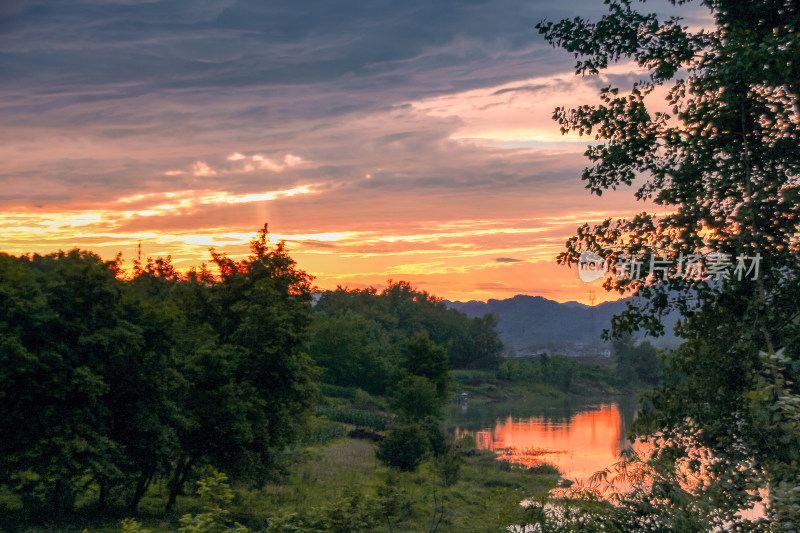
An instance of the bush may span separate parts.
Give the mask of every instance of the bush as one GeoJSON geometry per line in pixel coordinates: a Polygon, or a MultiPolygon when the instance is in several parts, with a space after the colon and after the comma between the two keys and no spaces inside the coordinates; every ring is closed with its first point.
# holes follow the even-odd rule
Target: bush
{"type": "Polygon", "coordinates": [[[441,476],[443,485],[447,487],[451,486],[457,482],[461,476],[461,467],[464,462],[464,460],[458,450],[453,447],[448,447],[447,451],[440,456],[437,463],[437,467],[441,476]]]}
{"type": "Polygon", "coordinates": [[[451,447],[451,439],[449,439],[448,435],[442,428],[437,420],[431,416],[422,421],[421,426],[427,434],[430,450],[433,454],[435,458],[437,458],[446,453],[451,447]]]}
{"type": "Polygon", "coordinates": [[[437,391],[436,385],[428,377],[413,375],[408,375],[395,385],[390,403],[391,409],[407,422],[422,420],[428,417],[435,417],[439,415],[443,402],[437,391]]]}
{"type": "Polygon", "coordinates": [[[533,474],[540,475],[547,475],[560,476],[561,474],[557,467],[548,463],[543,462],[539,464],[532,466],[528,468],[528,472],[533,474]]]}
{"type": "Polygon", "coordinates": [[[380,399],[371,395],[367,392],[359,388],[355,392],[353,400],[353,407],[357,409],[371,411],[383,409],[384,407],[381,403],[380,399]]]}
{"type": "Polygon", "coordinates": [[[387,434],[386,438],[380,443],[376,452],[377,458],[386,464],[404,471],[415,471],[429,450],[430,444],[428,432],[417,424],[394,426],[387,434]]]}
{"type": "Polygon", "coordinates": [[[210,468],[205,477],[198,481],[197,493],[203,505],[203,512],[195,515],[185,514],[180,520],[181,527],[179,529],[179,533],[249,533],[247,528],[238,523],[231,523],[227,518],[230,513],[227,508],[233,500],[234,494],[229,485],[227,475],[210,468]]]}
{"type": "Polygon", "coordinates": [[[477,450],[477,443],[475,439],[472,435],[468,434],[463,434],[460,438],[457,443],[458,449],[464,451],[477,450]]]}

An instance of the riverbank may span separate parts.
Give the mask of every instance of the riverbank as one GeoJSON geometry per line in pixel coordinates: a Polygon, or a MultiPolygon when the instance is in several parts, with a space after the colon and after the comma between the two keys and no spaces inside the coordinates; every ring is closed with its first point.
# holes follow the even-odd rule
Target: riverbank
{"type": "Polygon", "coordinates": [[[546,400],[566,399],[571,397],[582,398],[601,396],[635,396],[646,390],[647,386],[634,381],[623,382],[615,373],[612,367],[590,362],[569,362],[553,372],[554,376],[530,376],[533,372],[520,371],[518,367],[509,371],[502,369],[496,371],[474,370],[456,370],[451,372],[453,379],[453,401],[458,402],[460,397],[466,393],[466,401],[471,403],[480,402],[501,402],[534,398],[546,400]]]}
{"type": "MultiPolygon", "coordinates": [[[[459,453],[459,473],[455,476],[443,473],[441,464],[431,457],[422,463],[416,472],[400,472],[389,468],[375,458],[375,444],[368,440],[341,438],[325,444],[309,446],[297,451],[294,460],[283,477],[258,489],[249,488],[233,482],[233,502],[226,508],[230,513],[227,518],[247,526],[249,530],[262,532],[305,531],[313,524],[331,531],[447,531],[495,532],[510,524],[523,523],[526,510],[519,505],[523,499],[542,497],[558,484],[560,477],[556,469],[547,465],[529,469],[498,461],[492,452],[476,450],[467,443],[461,446],[459,453]]],[[[168,491],[165,486],[155,485],[143,500],[137,519],[153,533],[168,533],[178,530],[181,515],[201,511],[200,500],[194,495],[180,496],[172,513],[163,513],[168,491]]],[[[32,533],[44,531],[63,533],[119,533],[122,514],[115,517],[99,516],[86,508],[67,524],[48,521],[18,529],[7,523],[8,532],[32,533]]]]}
{"type": "MultiPolygon", "coordinates": [[[[383,436],[391,421],[385,398],[370,395],[359,389],[323,385],[324,398],[318,405],[301,442],[290,453],[283,476],[258,488],[249,487],[232,479],[233,500],[228,507],[230,519],[244,524],[252,531],[267,533],[289,531],[311,531],[309,524],[332,524],[330,531],[370,530],[375,531],[429,531],[438,524],[437,531],[496,531],[507,525],[525,523],[525,510],[519,504],[523,499],[544,498],[552,488],[563,482],[561,473],[540,456],[530,468],[497,459],[495,452],[477,449],[474,441],[458,442],[457,474],[429,454],[416,472],[401,472],[388,467],[375,458],[376,443],[369,439],[383,436]],[[346,436],[357,428],[362,428],[355,439],[346,436]]],[[[452,400],[445,413],[447,434],[452,435],[455,427],[479,429],[509,408],[521,416],[533,416],[543,408],[565,413],[575,394],[554,385],[499,377],[496,372],[459,370],[452,373],[452,400]],[[456,401],[462,392],[468,392],[468,413],[456,401]]],[[[169,492],[164,484],[153,484],[142,502],[137,518],[153,533],[176,532],[182,515],[200,512],[201,502],[193,493],[195,481],[191,481],[171,512],[163,512],[169,492]]],[[[125,511],[99,513],[88,505],[67,523],[49,522],[22,520],[26,527],[15,527],[13,520],[0,525],[4,533],[53,531],[60,533],[118,533],[125,511]]],[[[570,384],[578,387],[581,377],[570,384]]]]}

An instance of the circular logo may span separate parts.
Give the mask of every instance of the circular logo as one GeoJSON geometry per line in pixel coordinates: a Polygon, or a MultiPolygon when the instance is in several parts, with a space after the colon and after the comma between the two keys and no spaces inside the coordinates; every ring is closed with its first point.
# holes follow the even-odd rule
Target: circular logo
{"type": "Polygon", "coordinates": [[[588,250],[581,253],[578,263],[578,274],[580,279],[586,283],[590,283],[605,276],[608,270],[608,264],[601,256],[594,252],[588,250]]]}

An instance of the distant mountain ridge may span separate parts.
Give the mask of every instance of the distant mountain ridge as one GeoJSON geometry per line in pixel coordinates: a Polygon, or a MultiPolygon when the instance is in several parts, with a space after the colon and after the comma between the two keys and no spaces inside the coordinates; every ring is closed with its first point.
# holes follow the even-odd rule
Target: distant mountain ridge
{"type": "MultiPolygon", "coordinates": [[[[486,302],[473,301],[463,302],[453,302],[445,300],[446,305],[474,317],[492,313],[498,318],[498,332],[506,347],[521,355],[545,351],[569,353],[575,355],[584,354],[589,346],[593,346],[596,351],[604,348],[600,336],[603,330],[610,328],[612,317],[624,311],[630,298],[599,304],[593,307],[574,301],[559,303],[540,296],[518,295],[502,300],[490,299],[486,302]]],[[[667,335],[658,339],[646,338],[658,347],[677,343],[678,339],[671,333],[677,317],[669,316],[665,325],[667,335]]]]}

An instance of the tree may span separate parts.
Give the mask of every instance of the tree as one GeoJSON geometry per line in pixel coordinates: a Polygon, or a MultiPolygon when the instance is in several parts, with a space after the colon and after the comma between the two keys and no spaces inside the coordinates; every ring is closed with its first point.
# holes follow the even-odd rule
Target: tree
{"type": "Polygon", "coordinates": [[[0,483],[22,497],[26,514],[41,510],[51,515],[72,512],[77,497],[97,493],[99,508],[125,501],[133,513],[152,480],[160,476],[168,478],[170,506],[181,490],[193,465],[213,464],[244,479],[261,480],[276,469],[279,456],[299,433],[313,397],[316,370],[302,349],[310,316],[310,277],[296,267],[282,245],[268,246],[266,227],[251,244],[252,256],[241,262],[213,253],[221,275],[215,278],[204,268],[183,277],[172,268],[169,258],[135,263],[134,276],[124,280],[117,260],[106,262],[84,250],[16,257],[0,254],[0,428],[0,483]]]}
{"type": "Polygon", "coordinates": [[[188,385],[181,398],[185,422],[179,433],[181,454],[175,459],[170,484],[169,507],[173,504],[193,465],[210,464],[247,480],[261,482],[276,469],[280,452],[297,437],[310,407],[313,396],[315,374],[311,360],[302,350],[310,317],[311,277],[298,268],[286,251],[282,242],[273,247],[269,245],[266,224],[251,244],[251,255],[243,261],[235,261],[212,250],[212,257],[220,272],[218,280],[203,290],[203,281],[189,279],[180,301],[202,307],[186,310],[190,317],[195,312],[202,325],[186,343],[191,348],[182,362],[181,371],[188,385]]]}
{"type": "Polygon", "coordinates": [[[447,446],[445,437],[437,421],[446,400],[450,379],[447,350],[431,341],[426,332],[415,334],[407,341],[405,351],[392,393],[390,404],[393,410],[398,416],[398,424],[390,429],[385,440],[381,442],[376,455],[381,460],[402,470],[414,470],[428,451],[433,451],[437,457],[443,453],[447,446]]]}
{"type": "Polygon", "coordinates": [[[100,507],[104,507],[110,490],[132,484],[144,487],[160,465],[165,463],[174,449],[172,429],[176,414],[172,398],[176,385],[168,333],[174,319],[167,308],[156,306],[147,308],[117,277],[113,262],[104,263],[94,254],[74,250],[41,256],[0,257],[0,338],[0,396],[3,400],[0,419],[6,437],[0,444],[0,479],[16,487],[29,510],[45,509],[52,514],[71,512],[75,498],[91,484],[97,484],[100,507]]]}
{"type": "Polygon", "coordinates": [[[636,345],[632,334],[625,334],[613,339],[612,345],[617,366],[617,373],[624,383],[642,383],[648,385],[655,385],[658,380],[658,372],[660,365],[656,349],[650,342],[643,342],[636,345]]]}
{"type": "Polygon", "coordinates": [[[376,454],[377,458],[387,464],[403,471],[412,471],[416,469],[429,451],[429,437],[426,431],[417,423],[398,425],[390,429],[384,440],[380,442],[376,454]]]}
{"type": "Polygon", "coordinates": [[[570,130],[595,137],[585,154],[593,164],[582,173],[587,187],[595,194],[636,183],[636,198],[653,202],[663,214],[643,212],[631,218],[580,227],[558,260],[567,265],[578,263],[583,252],[593,252],[607,261],[615,275],[606,280],[606,289],[642,297],[612,322],[615,334],[642,329],[653,336],[663,332],[662,315],[675,309],[683,316],[676,330],[687,342],[664,358],[665,380],[648,398],[651,408],[638,419],[636,429],[640,436],[659,434],[665,438],[653,453],[665,465],[684,462],[693,446],[705,449],[715,458],[711,462],[687,461],[690,471],[703,473],[706,481],[696,488],[718,504],[718,523],[740,519],[734,513],[752,503],[757,486],[769,488],[768,515],[777,528],[798,529],[800,449],[787,443],[800,441],[800,429],[793,405],[800,400],[796,376],[800,368],[800,277],[798,230],[800,199],[800,7],[795,1],[763,0],[759,1],[703,0],[714,20],[713,29],[691,32],[676,19],[635,12],[629,0],[608,1],[610,13],[595,24],[579,18],[538,24],[538,30],[554,45],[576,54],[576,74],[593,75],[622,59],[634,61],[648,76],[625,92],[611,85],[600,90],[601,105],[554,110],[563,133],[570,130]],[[667,98],[659,105],[656,96],[663,90],[667,98]]]}
{"type": "Polygon", "coordinates": [[[386,334],[375,320],[369,319],[348,310],[344,313],[332,315],[324,312],[315,313],[310,329],[309,336],[308,351],[313,360],[324,369],[323,381],[341,386],[360,387],[374,394],[384,394],[387,383],[387,376],[392,372],[389,359],[386,355],[386,334]]]}
{"type": "Polygon", "coordinates": [[[423,420],[427,417],[439,417],[443,401],[439,396],[435,385],[431,380],[423,376],[408,375],[393,386],[393,394],[390,400],[390,407],[402,420],[413,421],[423,420]]]}
{"type": "Polygon", "coordinates": [[[437,396],[440,401],[444,401],[450,386],[449,359],[446,350],[431,340],[426,332],[421,332],[411,337],[407,342],[404,356],[401,362],[401,367],[408,375],[425,377],[434,385],[437,396]]]}
{"type": "Polygon", "coordinates": [[[413,289],[408,282],[400,281],[395,283],[390,280],[388,286],[380,292],[375,288],[350,290],[340,287],[322,294],[315,307],[315,312],[336,315],[350,313],[367,317],[387,333],[381,348],[382,352],[390,352],[392,345],[402,344],[406,338],[425,331],[434,342],[446,348],[449,354],[451,365],[456,368],[495,368],[499,362],[503,347],[496,330],[496,320],[494,316],[470,318],[464,313],[448,307],[442,300],[422,291],[413,289]]]}

